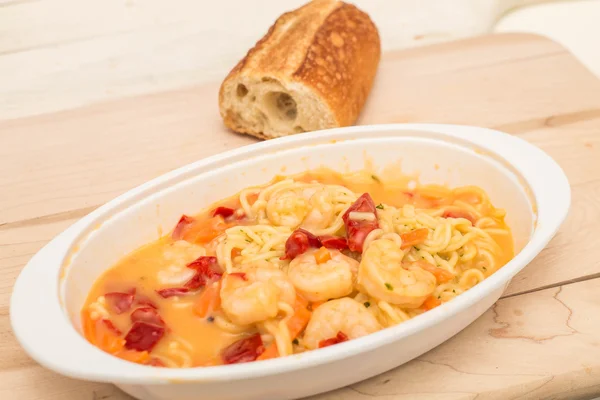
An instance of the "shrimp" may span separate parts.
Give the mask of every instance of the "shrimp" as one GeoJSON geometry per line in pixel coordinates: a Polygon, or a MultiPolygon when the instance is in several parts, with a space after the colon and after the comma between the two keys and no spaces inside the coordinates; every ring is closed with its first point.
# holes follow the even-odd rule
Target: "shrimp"
{"type": "Polygon", "coordinates": [[[392,239],[382,238],[373,241],[363,254],[358,273],[358,284],[360,288],[373,298],[406,308],[419,308],[428,297],[434,292],[436,285],[436,279],[434,275],[416,266],[403,267],[401,262],[404,254],[398,245],[392,239]]]}
{"type": "Polygon", "coordinates": [[[325,187],[321,188],[311,195],[308,203],[309,207],[309,210],[301,225],[302,228],[311,230],[316,229],[322,229],[328,227],[335,214],[335,209],[332,198],[332,193],[325,187]]]}
{"type": "Polygon", "coordinates": [[[222,281],[220,293],[222,310],[232,323],[240,325],[248,325],[277,317],[283,302],[290,306],[294,304],[296,296],[294,287],[290,282],[284,272],[265,262],[248,268],[242,273],[234,273],[225,275],[222,281]]]}
{"type": "Polygon", "coordinates": [[[303,341],[304,345],[309,349],[315,349],[319,347],[319,343],[325,340],[336,337],[339,332],[343,333],[349,339],[353,339],[370,334],[383,328],[374,315],[371,314],[364,305],[348,297],[338,299],[329,301],[319,306],[313,313],[312,317],[307,326],[304,334],[303,341]]]}
{"type": "Polygon", "coordinates": [[[158,282],[162,285],[181,285],[190,280],[195,274],[195,270],[186,267],[188,264],[200,257],[206,255],[206,250],[201,246],[193,244],[183,240],[179,240],[172,243],[167,244],[163,252],[163,256],[166,266],[157,273],[158,282]]]}
{"type": "Polygon", "coordinates": [[[317,251],[327,251],[329,254],[328,260],[319,264],[315,257],[316,251],[309,251],[296,257],[290,264],[288,270],[288,276],[291,282],[298,291],[303,297],[312,302],[318,302],[342,297],[348,295],[352,292],[358,269],[359,263],[355,260],[343,254],[338,250],[324,249],[317,251]]]}
{"type": "Polygon", "coordinates": [[[278,226],[288,226],[292,228],[299,226],[309,211],[309,206],[307,200],[296,190],[281,190],[281,191],[274,193],[267,203],[266,212],[268,219],[274,224],[278,226]]]}
{"type": "Polygon", "coordinates": [[[283,185],[275,191],[271,193],[266,205],[266,215],[270,222],[278,226],[287,226],[293,228],[300,226],[311,229],[321,229],[327,227],[335,215],[335,208],[333,204],[331,191],[326,187],[321,187],[320,185],[291,182],[287,184],[280,183],[283,185]]]}

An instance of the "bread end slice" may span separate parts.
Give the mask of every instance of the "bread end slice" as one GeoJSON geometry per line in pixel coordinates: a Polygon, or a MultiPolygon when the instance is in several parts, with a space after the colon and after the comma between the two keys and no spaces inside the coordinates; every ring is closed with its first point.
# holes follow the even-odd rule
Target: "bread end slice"
{"type": "Polygon", "coordinates": [[[221,111],[225,124],[233,130],[266,139],[284,136],[292,134],[334,127],[338,125],[331,110],[311,91],[300,85],[293,83],[286,85],[274,78],[264,76],[259,79],[254,77],[244,76],[239,76],[226,82],[223,86],[221,111]]]}
{"type": "Polygon", "coordinates": [[[336,0],[315,0],[298,9],[282,15],[262,38],[235,67],[223,82],[219,96],[220,111],[225,124],[232,130],[265,139],[274,138],[297,133],[350,125],[355,122],[369,94],[380,58],[380,42],[377,29],[367,14],[352,5],[336,0]]]}

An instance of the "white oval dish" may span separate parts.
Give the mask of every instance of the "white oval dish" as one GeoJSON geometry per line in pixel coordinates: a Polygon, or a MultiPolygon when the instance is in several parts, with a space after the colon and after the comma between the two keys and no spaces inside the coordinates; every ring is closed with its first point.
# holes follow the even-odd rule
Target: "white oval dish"
{"type": "Polygon", "coordinates": [[[570,202],[570,186],[562,170],[548,155],[521,139],[489,129],[461,126],[425,124],[399,124],[395,125],[363,126],[308,133],[259,143],[207,158],[164,175],[128,192],[94,211],[60,234],[33,257],[21,273],[14,287],[10,309],[11,321],[16,337],[30,356],[47,368],[74,378],[114,383],[134,397],[147,400],[180,400],[287,399],[303,397],[345,386],[381,373],[413,359],[453,336],[486,311],[500,296],[514,275],[527,265],[546,245],[557,231],[567,214],[570,202]],[[279,359],[236,365],[182,369],[153,368],[127,362],[105,353],[87,342],[80,333],[79,313],[89,290],[97,277],[127,253],[169,231],[183,213],[194,214],[216,201],[229,196],[248,186],[265,183],[278,173],[292,174],[323,166],[339,170],[364,168],[365,158],[377,168],[401,161],[403,173],[420,173],[421,183],[444,183],[453,186],[471,184],[479,186],[488,192],[494,205],[507,209],[507,220],[515,238],[516,257],[486,280],[455,299],[404,323],[361,338],[322,349],[279,359]]]}

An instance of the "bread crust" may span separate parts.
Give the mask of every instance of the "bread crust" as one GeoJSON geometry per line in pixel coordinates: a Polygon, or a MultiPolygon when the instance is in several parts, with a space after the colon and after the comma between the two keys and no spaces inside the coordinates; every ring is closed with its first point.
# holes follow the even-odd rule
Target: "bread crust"
{"type": "Polygon", "coordinates": [[[380,58],[380,38],[376,27],[367,14],[350,4],[335,0],[315,0],[296,10],[286,13],[279,17],[266,34],[229,73],[221,86],[219,97],[220,111],[226,126],[235,131],[252,135],[263,139],[271,137],[245,124],[231,110],[224,106],[225,100],[225,89],[230,82],[240,78],[251,77],[264,80],[271,79],[287,87],[299,85],[313,93],[324,105],[323,125],[328,128],[353,124],[357,119],[371,89],[380,58]]]}

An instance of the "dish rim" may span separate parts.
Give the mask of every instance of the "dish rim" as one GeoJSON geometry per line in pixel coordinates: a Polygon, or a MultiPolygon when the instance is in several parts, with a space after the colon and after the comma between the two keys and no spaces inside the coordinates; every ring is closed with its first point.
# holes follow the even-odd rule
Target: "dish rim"
{"type": "Polygon", "coordinates": [[[470,307],[487,295],[505,285],[536,256],[540,253],[554,235],[568,214],[570,203],[570,187],[565,174],[553,159],[537,147],[517,137],[491,129],[460,125],[430,124],[385,124],[358,126],[311,132],[257,143],[220,153],[183,166],[149,181],[113,199],[78,221],[51,241],[30,260],[20,274],[14,286],[10,307],[11,323],[16,337],[28,354],[43,366],[70,377],[121,383],[154,384],[251,379],[295,371],[337,361],[371,351],[432,327],[470,307]],[[440,140],[457,139],[483,150],[494,158],[504,160],[505,165],[518,173],[531,192],[539,212],[548,208],[554,213],[539,221],[528,242],[516,256],[490,277],[451,301],[406,322],[351,341],[310,352],[254,363],[180,369],[151,367],[128,362],[108,354],[87,342],[68,317],[58,294],[62,284],[59,276],[63,268],[63,258],[83,233],[90,230],[97,220],[109,218],[116,212],[132,206],[150,195],[152,191],[159,191],[202,173],[201,169],[224,161],[237,162],[270,153],[323,143],[325,141],[344,141],[353,139],[389,137],[400,131],[427,131],[441,136],[440,140]],[[25,317],[41,307],[44,311],[45,318],[61,312],[60,321],[50,328],[43,340],[28,331],[33,323],[25,317]],[[71,347],[88,355],[65,358],[55,357],[61,353],[43,346],[48,343],[47,335],[59,340],[53,346],[63,349],[71,347]],[[54,293],[53,300],[32,305],[27,303],[26,293],[37,287],[39,293],[54,293]],[[49,278],[54,271],[54,281],[45,281],[32,272],[40,272],[42,263],[49,278]],[[82,365],[81,360],[95,365],[91,367],[82,365]],[[523,152],[531,158],[518,158],[523,152]],[[90,363],[93,358],[98,364],[90,363]]]}

